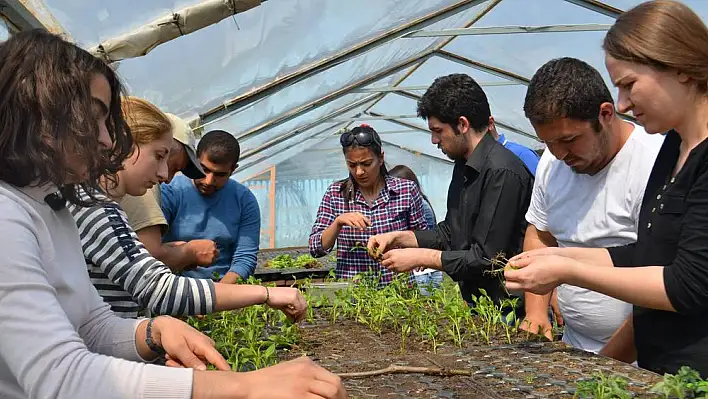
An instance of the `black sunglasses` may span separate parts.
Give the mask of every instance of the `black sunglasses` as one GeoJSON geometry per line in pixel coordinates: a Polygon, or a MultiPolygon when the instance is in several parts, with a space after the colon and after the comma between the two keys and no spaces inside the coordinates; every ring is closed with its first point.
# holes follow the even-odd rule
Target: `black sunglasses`
{"type": "Polygon", "coordinates": [[[381,147],[382,145],[379,138],[374,129],[368,126],[359,126],[349,131],[345,131],[340,137],[340,143],[343,147],[347,147],[352,145],[356,141],[359,145],[364,146],[371,146],[373,143],[381,147]]]}

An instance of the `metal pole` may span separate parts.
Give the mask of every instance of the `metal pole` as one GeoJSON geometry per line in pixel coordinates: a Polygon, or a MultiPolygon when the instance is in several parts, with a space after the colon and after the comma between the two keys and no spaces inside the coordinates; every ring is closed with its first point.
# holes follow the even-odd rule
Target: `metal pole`
{"type": "Polygon", "coordinates": [[[616,19],[619,15],[623,13],[624,11],[597,0],[564,0],[570,3],[587,9],[616,19]]]}
{"type": "Polygon", "coordinates": [[[202,121],[207,122],[257,101],[282,89],[335,66],[398,38],[407,33],[425,27],[482,3],[488,0],[462,0],[455,4],[441,9],[392,29],[373,38],[364,41],[332,56],[323,59],[313,64],[281,77],[275,79],[269,83],[253,89],[230,100],[219,106],[213,108],[200,115],[202,121]]]}

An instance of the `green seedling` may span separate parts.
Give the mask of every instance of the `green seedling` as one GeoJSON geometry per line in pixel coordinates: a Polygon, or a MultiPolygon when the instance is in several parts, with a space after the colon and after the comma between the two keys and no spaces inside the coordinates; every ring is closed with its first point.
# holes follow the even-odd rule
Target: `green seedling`
{"type": "Polygon", "coordinates": [[[350,251],[363,250],[364,250],[368,253],[371,258],[380,263],[383,259],[383,255],[380,251],[378,247],[370,250],[367,246],[357,241],[350,251]]]}
{"type": "Polygon", "coordinates": [[[596,372],[592,379],[578,382],[575,397],[580,398],[609,399],[630,399],[632,396],[631,392],[627,390],[628,384],[627,379],[617,376],[607,376],[600,372],[596,372]]]}

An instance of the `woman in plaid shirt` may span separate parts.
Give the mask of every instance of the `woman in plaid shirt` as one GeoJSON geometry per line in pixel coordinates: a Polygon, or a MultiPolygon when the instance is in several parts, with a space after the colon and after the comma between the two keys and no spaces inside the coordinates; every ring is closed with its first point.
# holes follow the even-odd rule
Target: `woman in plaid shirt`
{"type": "Polygon", "coordinates": [[[351,250],[358,244],[365,246],[371,236],[393,231],[412,230],[420,230],[429,228],[424,216],[422,195],[414,182],[390,176],[385,166],[380,136],[369,125],[362,125],[343,133],[340,138],[350,177],[330,185],[321,202],[309,241],[310,254],[315,257],[323,257],[337,244],[337,261],[336,274],[337,278],[350,278],[360,273],[371,271],[380,274],[380,284],[387,284],[392,281],[393,273],[382,267],[379,262],[370,257],[365,249],[359,250],[351,250]]]}

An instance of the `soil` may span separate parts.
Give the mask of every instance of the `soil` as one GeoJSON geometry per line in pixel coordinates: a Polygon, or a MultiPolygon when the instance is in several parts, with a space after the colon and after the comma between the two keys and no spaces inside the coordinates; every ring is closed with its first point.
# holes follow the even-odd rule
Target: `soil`
{"type": "Polygon", "coordinates": [[[617,361],[568,347],[561,342],[524,342],[524,334],[519,334],[513,339],[520,342],[510,345],[484,345],[468,341],[462,349],[446,342],[433,354],[430,343],[422,343],[413,334],[407,338],[404,352],[400,349],[401,333],[386,331],[379,335],[362,325],[352,321],[339,321],[336,326],[324,321],[301,327],[301,344],[283,355],[283,359],[289,359],[306,354],[328,369],[336,373],[370,371],[385,368],[392,365],[468,370],[474,375],[445,377],[420,374],[393,374],[359,378],[345,378],[345,384],[351,398],[566,398],[573,398],[577,381],[589,378],[596,372],[601,371],[606,375],[620,375],[630,380],[630,388],[638,399],[656,397],[646,393],[650,387],[660,380],[660,376],[617,361]]]}

